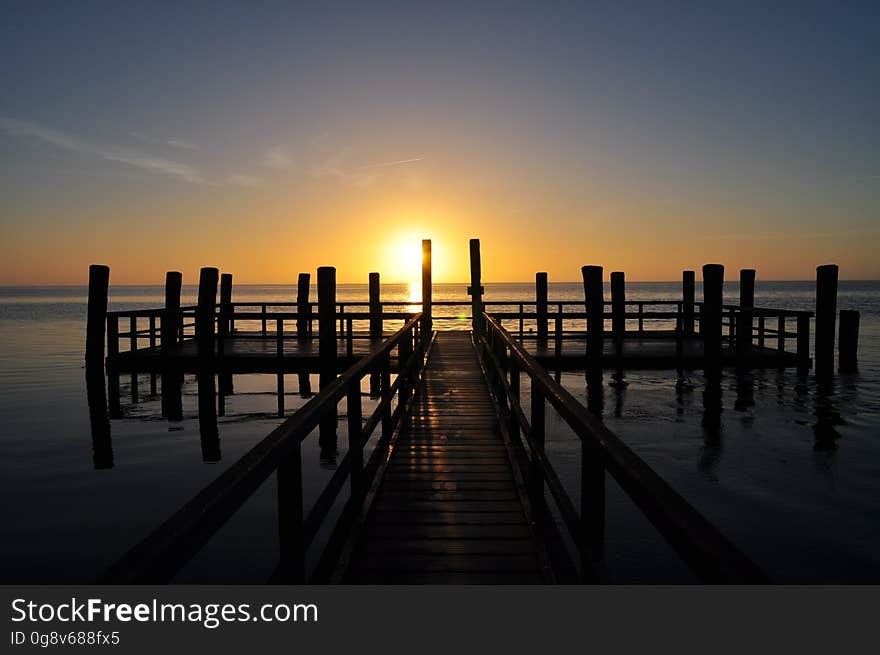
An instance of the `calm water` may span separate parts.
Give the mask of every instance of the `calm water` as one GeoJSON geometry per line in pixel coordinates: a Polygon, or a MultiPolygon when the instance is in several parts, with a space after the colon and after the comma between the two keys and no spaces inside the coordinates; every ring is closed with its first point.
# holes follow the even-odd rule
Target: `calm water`
{"type": "MultiPolygon", "coordinates": [[[[627,372],[624,385],[614,384],[607,373],[602,387],[590,390],[591,406],[602,414],[607,424],[778,582],[879,582],[880,570],[880,282],[842,282],[837,306],[861,311],[860,372],[823,386],[792,371],[726,372],[719,385],[709,385],[697,371],[680,378],[674,371],[627,372]]],[[[0,524],[0,582],[82,582],[90,579],[277,425],[274,376],[238,376],[219,423],[221,462],[204,463],[201,451],[195,382],[187,378],[184,390],[184,421],[171,423],[159,417],[159,399],[144,397],[148,378],[141,378],[141,403],[124,407],[125,418],[111,422],[113,468],[95,470],[82,364],[84,343],[85,287],[0,288],[0,461],[4,519],[0,524]]],[[[274,482],[271,478],[179,577],[180,581],[261,582],[272,572],[277,555],[274,482]]],[[[687,581],[688,573],[624,495],[610,482],[607,514],[608,562],[614,579],[621,582],[687,581]]],[[[569,490],[577,495],[579,445],[564,425],[552,415],[547,446],[569,490]]],[[[794,309],[813,309],[813,284],[757,282],[756,305],[794,309]]],[[[164,295],[160,287],[112,287],[111,309],[160,306],[164,295]]],[[[332,470],[320,464],[314,437],[304,443],[306,504],[313,500],[332,470]]],[[[293,287],[236,287],[235,301],[293,300],[293,287]]],[[[679,284],[628,284],[628,297],[648,300],[678,298],[679,284]]],[[[533,299],[532,285],[486,285],[486,299],[533,299]]],[[[579,284],[551,284],[550,300],[581,300],[583,291],[579,284]]],[[[564,374],[563,385],[586,403],[589,392],[582,374],[564,374]]],[[[435,285],[434,300],[466,300],[464,285],[435,285]]],[[[366,299],[365,285],[339,286],[339,301],[366,299]]],[[[306,402],[297,395],[296,376],[289,376],[286,404],[289,411],[306,402]]],[[[385,300],[410,300],[408,288],[382,287],[385,300]]],[[[456,308],[439,328],[469,327],[456,308]]],[[[195,289],[186,287],[183,303],[195,303],[195,289]]],[[[724,290],[734,302],[739,291],[734,283],[724,290]]]]}

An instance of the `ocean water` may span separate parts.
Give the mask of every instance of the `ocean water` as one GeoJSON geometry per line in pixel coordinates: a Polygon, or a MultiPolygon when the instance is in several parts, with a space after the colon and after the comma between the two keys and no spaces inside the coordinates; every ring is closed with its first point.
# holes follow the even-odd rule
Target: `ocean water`
{"type": "MultiPolygon", "coordinates": [[[[621,385],[607,372],[601,386],[589,389],[582,373],[564,373],[561,382],[577,397],[601,414],[605,423],[778,582],[880,582],[880,282],[841,282],[837,307],[861,311],[860,371],[821,384],[792,370],[725,371],[719,383],[708,383],[700,372],[627,371],[621,385]]],[[[147,375],[140,378],[141,402],[126,404],[127,380],[123,376],[124,417],[111,422],[112,467],[96,469],[90,428],[83,365],[86,291],[84,287],[0,288],[0,491],[4,499],[0,529],[0,583],[88,582],[277,425],[274,375],[235,376],[236,393],[226,399],[226,415],[218,419],[221,460],[204,463],[200,442],[196,383],[187,376],[184,388],[184,420],[172,423],[160,417],[159,400],[148,395],[147,375]]],[[[271,477],[178,577],[179,582],[262,582],[278,561],[274,481],[271,477]]],[[[688,582],[691,575],[628,499],[609,478],[606,532],[608,567],[615,582],[688,582]]],[[[567,488],[577,498],[579,442],[551,410],[547,449],[567,488]]],[[[813,282],[756,283],[756,306],[813,310],[815,301],[813,282]]],[[[332,465],[320,460],[315,435],[304,442],[304,488],[307,509],[332,473],[332,465]]],[[[162,287],[111,287],[111,309],[159,307],[164,299],[162,287]]],[[[295,288],[287,286],[236,286],[233,300],[259,303],[294,299],[295,288]]],[[[679,283],[626,283],[629,299],[678,299],[679,283]]],[[[486,284],[486,300],[533,301],[532,284],[486,284]]],[[[465,307],[437,307],[439,329],[468,329],[465,307]]],[[[583,300],[581,284],[550,284],[550,301],[583,300]]],[[[464,285],[434,285],[434,301],[467,301],[464,285]]],[[[419,295],[404,285],[382,286],[383,299],[407,303],[419,295]]],[[[366,300],[366,285],[339,285],[339,302],[366,300]]],[[[298,395],[296,376],[288,376],[285,403],[289,414],[306,401],[298,395]]],[[[735,302],[739,292],[736,283],[725,286],[726,301],[735,302]]],[[[183,304],[195,304],[195,288],[184,287],[183,304]]],[[[341,408],[340,444],[344,444],[344,404],[341,408]]]]}

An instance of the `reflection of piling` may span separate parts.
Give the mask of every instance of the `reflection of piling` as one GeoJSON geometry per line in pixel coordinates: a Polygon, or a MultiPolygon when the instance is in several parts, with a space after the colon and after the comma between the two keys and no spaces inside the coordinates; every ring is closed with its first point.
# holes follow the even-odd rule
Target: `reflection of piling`
{"type": "Polygon", "coordinates": [[[601,362],[604,342],[604,293],[602,281],[603,268],[599,266],[583,266],[582,271],[585,299],[587,331],[587,365],[591,367],[601,366],[601,362]]]}
{"type": "Polygon", "coordinates": [[[692,335],[694,332],[694,315],[695,293],[695,272],[691,270],[685,270],[682,274],[682,315],[681,330],[684,335],[692,335]]]}
{"type": "MultiPolygon", "coordinates": [[[[319,332],[319,385],[322,390],[336,379],[336,364],[337,348],[335,326],[336,294],[336,268],[327,266],[318,268],[318,310],[319,332]]],[[[322,455],[331,456],[336,453],[336,431],[337,415],[336,406],[332,405],[320,420],[319,439],[322,455]]]]}
{"type": "Polygon", "coordinates": [[[614,338],[616,355],[619,359],[622,355],[626,324],[625,317],[626,306],[625,305],[625,276],[623,272],[612,272],[610,276],[611,297],[612,307],[612,331],[614,338]]]}
{"type": "Polygon", "coordinates": [[[817,267],[816,293],[815,370],[817,376],[826,377],[833,374],[834,364],[834,351],[838,278],[838,265],[831,264],[817,267]]]}
{"type": "Polygon", "coordinates": [[[842,373],[850,373],[857,372],[858,368],[857,354],[859,333],[860,315],[858,311],[850,310],[840,310],[839,339],[839,371],[842,373]]]}
{"type": "Polygon", "coordinates": [[[751,349],[752,341],[752,330],[754,299],[755,269],[741,269],[740,274],[740,312],[738,313],[736,326],[737,348],[740,353],[745,352],[751,349]]]}
{"type": "Polygon", "coordinates": [[[204,368],[197,376],[198,411],[202,453],[204,462],[213,462],[220,461],[221,457],[217,419],[216,402],[216,391],[214,375],[210,370],[204,368]]]}
{"type": "Polygon", "coordinates": [[[717,368],[721,366],[722,348],[722,307],[724,266],[719,264],[707,264],[702,267],[704,298],[701,313],[701,333],[703,337],[705,366],[709,368],[717,368]]]}
{"type": "Polygon", "coordinates": [[[479,239],[470,239],[470,261],[471,283],[466,292],[471,296],[472,320],[473,329],[477,332],[481,332],[483,307],[482,300],[483,288],[481,284],[481,270],[480,243],[479,239]]]}
{"type": "Polygon", "coordinates": [[[536,295],[536,304],[537,336],[542,346],[546,347],[546,342],[548,334],[548,274],[545,272],[537,272],[535,277],[536,295]]]}
{"type": "MultiPolygon", "coordinates": [[[[217,326],[219,349],[221,356],[226,352],[225,339],[231,335],[232,329],[231,317],[233,312],[232,303],[232,273],[223,273],[220,278],[220,312],[217,326]]],[[[218,374],[220,395],[233,394],[233,378],[231,373],[225,371],[218,374]]]]}
{"type": "Polygon", "coordinates": [[[93,453],[94,469],[108,469],[113,467],[113,454],[110,427],[104,383],[104,373],[102,367],[87,363],[86,370],[87,399],[90,419],[93,453]]]}

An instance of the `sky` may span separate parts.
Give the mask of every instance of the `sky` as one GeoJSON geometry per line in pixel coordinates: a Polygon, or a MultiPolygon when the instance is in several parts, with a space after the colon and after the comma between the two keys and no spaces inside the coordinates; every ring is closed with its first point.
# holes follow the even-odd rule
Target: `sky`
{"type": "Polygon", "coordinates": [[[334,264],[340,282],[365,282],[371,270],[390,283],[417,279],[421,238],[433,239],[435,282],[468,280],[468,238],[481,238],[484,281],[532,281],[537,270],[547,271],[551,281],[577,281],[584,263],[624,271],[630,280],[674,280],[707,262],[757,269],[759,279],[812,279],[818,264],[839,263],[842,279],[880,279],[880,5],[873,3],[475,2],[215,3],[4,3],[0,47],[0,285],[84,284],[90,262],[111,265],[111,284],[161,284],[166,270],[180,270],[191,283],[202,265],[233,272],[239,283],[292,283],[298,272],[334,264]]]}

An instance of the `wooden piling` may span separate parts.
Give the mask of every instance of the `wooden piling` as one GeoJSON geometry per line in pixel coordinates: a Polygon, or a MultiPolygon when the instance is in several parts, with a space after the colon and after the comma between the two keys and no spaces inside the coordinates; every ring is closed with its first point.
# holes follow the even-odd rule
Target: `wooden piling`
{"type": "Polygon", "coordinates": [[[483,304],[482,301],[483,288],[481,284],[481,268],[480,245],[479,239],[470,239],[470,261],[471,283],[467,290],[467,294],[471,295],[472,317],[472,326],[475,331],[480,331],[482,323],[483,304]]]}
{"type": "MultiPolygon", "coordinates": [[[[218,324],[218,334],[220,341],[221,352],[225,353],[225,349],[223,341],[231,334],[232,326],[232,315],[233,311],[232,302],[232,286],[233,276],[229,273],[223,273],[220,278],[220,314],[218,324]]],[[[233,393],[233,381],[232,374],[228,372],[223,372],[218,375],[219,394],[224,395],[233,393]]]]}
{"type": "Polygon", "coordinates": [[[537,337],[543,343],[545,343],[548,335],[548,274],[545,272],[537,272],[535,276],[536,293],[537,337]]]}
{"type": "Polygon", "coordinates": [[[587,348],[588,366],[601,366],[601,361],[604,342],[604,307],[603,270],[602,266],[583,266],[582,271],[587,319],[587,348]]]}
{"type": "Polygon", "coordinates": [[[695,293],[695,272],[691,270],[685,270],[682,274],[682,317],[681,328],[684,335],[694,335],[694,315],[695,293]]]}
{"type": "Polygon", "coordinates": [[[166,275],[165,284],[165,307],[162,320],[161,342],[164,350],[180,341],[182,319],[180,313],[182,281],[182,276],[180,272],[168,271],[166,275]]]}
{"type": "Polygon", "coordinates": [[[750,349],[752,343],[755,273],[755,269],[740,269],[740,300],[739,305],[740,309],[736,321],[736,339],[738,351],[745,352],[750,349]]]}
{"type": "Polygon", "coordinates": [[[719,264],[707,264],[702,267],[704,298],[701,313],[701,332],[704,342],[704,360],[706,368],[715,368],[720,367],[722,354],[722,315],[724,266],[719,264]]]}
{"type": "Polygon", "coordinates": [[[840,310],[839,339],[839,373],[852,373],[857,372],[858,368],[857,354],[860,317],[860,312],[853,310],[840,310]]]}
{"type": "MultiPolygon", "coordinates": [[[[322,390],[334,381],[336,377],[337,344],[335,323],[336,303],[336,267],[325,266],[317,269],[319,338],[319,385],[322,390]]],[[[331,455],[336,453],[336,434],[337,412],[335,405],[321,419],[320,426],[319,442],[323,456],[331,455]]]]}
{"type": "Polygon", "coordinates": [[[837,305],[838,271],[838,265],[831,264],[817,267],[816,293],[815,336],[815,371],[817,376],[826,377],[833,374],[834,366],[834,351],[837,305]]]}
{"type": "Polygon", "coordinates": [[[205,267],[200,270],[200,277],[195,325],[197,345],[199,356],[204,360],[209,360],[213,358],[214,353],[215,333],[214,326],[217,292],[218,268],[205,267]]]}
{"type": "Polygon", "coordinates": [[[424,332],[427,336],[433,331],[432,317],[432,244],[430,239],[426,239],[422,241],[422,306],[423,318],[422,323],[424,332]]]}
{"type": "Polygon", "coordinates": [[[612,332],[614,336],[616,352],[618,356],[622,355],[623,340],[625,336],[625,313],[626,309],[625,300],[625,276],[624,272],[612,272],[610,276],[610,280],[612,307],[612,332]]]}
{"type": "Polygon", "coordinates": [[[796,347],[797,365],[799,374],[803,374],[808,371],[810,363],[809,345],[810,341],[810,315],[806,312],[797,314],[796,331],[796,347]]]}
{"type": "Polygon", "coordinates": [[[108,304],[109,276],[110,270],[108,266],[92,264],[89,268],[89,278],[87,316],[85,360],[87,365],[97,369],[102,368],[104,357],[106,316],[108,304]]]}
{"type": "Polygon", "coordinates": [[[311,322],[309,297],[310,289],[310,273],[299,273],[297,284],[297,316],[296,327],[298,340],[302,341],[309,337],[311,331],[310,326],[311,322]]]}
{"type": "Polygon", "coordinates": [[[382,310],[380,294],[380,274],[372,271],[369,275],[369,312],[370,316],[369,331],[371,341],[376,342],[381,340],[383,331],[382,310]]]}

